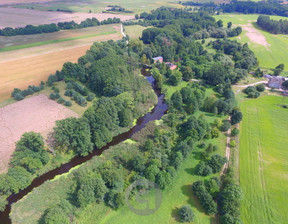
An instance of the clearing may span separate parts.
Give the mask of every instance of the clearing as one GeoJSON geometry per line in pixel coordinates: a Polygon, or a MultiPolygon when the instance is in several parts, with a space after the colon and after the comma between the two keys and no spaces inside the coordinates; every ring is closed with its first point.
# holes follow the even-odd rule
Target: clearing
{"type": "Polygon", "coordinates": [[[91,18],[95,17],[100,21],[110,18],[116,17],[121,19],[122,21],[134,19],[134,16],[130,15],[119,15],[107,13],[90,13],[76,12],[70,13],[66,12],[44,11],[34,10],[28,9],[10,8],[6,8],[0,7],[0,28],[11,27],[22,27],[28,25],[37,25],[55,23],[67,21],[74,21],[78,23],[87,19],[87,18],[91,18]]]}
{"type": "MultiPolygon", "coordinates": [[[[224,27],[230,20],[234,26],[241,26],[243,30],[242,34],[240,36],[231,38],[231,39],[235,39],[243,44],[248,43],[250,48],[255,54],[259,61],[261,67],[266,68],[274,68],[278,65],[282,63],[284,64],[286,69],[288,68],[288,63],[286,59],[287,55],[286,50],[284,50],[288,48],[288,35],[277,35],[271,34],[258,28],[256,24],[257,19],[259,15],[255,14],[251,15],[237,14],[225,14],[219,15],[213,17],[217,20],[221,19],[224,23],[224,27]]],[[[282,19],[287,19],[287,17],[274,16],[270,16],[271,19],[279,20],[282,19]]]]}
{"type": "Polygon", "coordinates": [[[288,109],[283,108],[282,105],[288,105],[288,98],[276,96],[264,96],[257,99],[252,99],[244,101],[241,105],[241,110],[243,114],[243,120],[240,126],[240,184],[244,194],[244,198],[242,202],[241,215],[243,223],[258,223],[267,224],[275,223],[280,224],[288,223],[288,216],[286,207],[288,195],[287,191],[288,187],[288,174],[287,176],[288,165],[287,161],[288,157],[288,153],[287,149],[288,141],[287,137],[288,133],[288,109]]]}
{"type": "Polygon", "coordinates": [[[40,132],[44,137],[52,130],[55,125],[55,121],[63,119],[69,117],[78,117],[78,115],[72,111],[50,99],[43,94],[31,97],[13,104],[0,108],[0,137],[1,141],[0,148],[0,173],[3,173],[7,171],[10,158],[12,154],[15,149],[15,142],[19,140],[22,135],[26,132],[34,131],[35,132],[40,132]]]}
{"type": "MultiPolygon", "coordinates": [[[[50,74],[54,74],[57,70],[61,69],[63,64],[68,61],[73,62],[77,62],[78,58],[83,55],[91,46],[96,41],[118,40],[123,37],[119,31],[116,32],[114,26],[120,26],[118,23],[105,26],[97,27],[93,28],[81,29],[81,36],[86,30],[89,35],[80,37],[75,34],[78,31],[66,31],[56,33],[49,37],[56,38],[51,40],[61,40],[62,34],[69,36],[70,32],[72,37],[76,39],[57,43],[45,44],[45,42],[35,42],[40,44],[40,46],[32,47],[0,53],[0,102],[9,98],[13,89],[18,88],[25,89],[29,85],[38,85],[42,81],[46,81],[50,74]],[[91,37],[88,37],[95,28],[95,35],[91,37]],[[60,38],[61,39],[56,39],[58,33],[60,38]]],[[[20,47],[26,45],[20,45],[16,47],[20,47]]],[[[35,40],[40,40],[42,36],[40,38],[35,40]]]]}

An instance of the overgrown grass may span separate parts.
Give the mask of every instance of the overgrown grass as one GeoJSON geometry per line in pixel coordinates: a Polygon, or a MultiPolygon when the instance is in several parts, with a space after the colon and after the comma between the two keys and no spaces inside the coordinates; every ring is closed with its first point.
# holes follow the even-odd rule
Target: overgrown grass
{"type": "MultiPolygon", "coordinates": [[[[254,52],[260,63],[260,66],[266,68],[275,68],[279,64],[283,63],[286,70],[288,67],[288,63],[286,59],[287,53],[286,55],[286,50],[288,47],[288,35],[275,35],[268,32],[264,31],[259,28],[255,24],[259,15],[255,14],[251,15],[237,14],[224,14],[222,15],[218,15],[213,17],[217,20],[221,19],[224,23],[224,27],[230,21],[235,25],[246,26],[244,25],[252,24],[253,27],[259,31],[260,35],[264,36],[269,46],[265,46],[252,42],[247,36],[247,31],[243,30],[242,34],[240,36],[231,38],[231,39],[235,39],[240,42],[244,44],[244,43],[248,43],[251,50],[254,52]]],[[[282,19],[287,19],[287,17],[274,16],[270,16],[271,19],[279,20],[282,19]]]]}
{"type": "Polygon", "coordinates": [[[287,147],[288,143],[287,134],[288,136],[288,110],[280,106],[283,105],[288,105],[288,98],[276,96],[264,96],[257,99],[247,100],[241,104],[241,108],[243,115],[243,120],[240,126],[240,181],[241,187],[244,193],[244,198],[241,209],[241,216],[244,223],[280,223],[288,223],[288,215],[286,207],[288,195],[287,193],[288,185],[288,177],[287,175],[288,165],[287,161],[288,155],[287,147]]]}
{"type": "Polygon", "coordinates": [[[125,31],[124,31],[130,38],[131,39],[137,39],[142,36],[143,29],[144,30],[148,28],[150,27],[145,27],[138,25],[134,25],[132,26],[126,26],[124,27],[125,31]]]}
{"type": "Polygon", "coordinates": [[[111,32],[107,32],[92,34],[86,35],[74,37],[59,39],[52,40],[39,42],[26,44],[14,46],[11,46],[3,48],[0,49],[0,52],[3,52],[17,50],[22,49],[39,46],[56,43],[59,43],[74,40],[84,39],[86,38],[98,36],[112,34],[117,33],[117,31],[109,31],[111,32]]]}

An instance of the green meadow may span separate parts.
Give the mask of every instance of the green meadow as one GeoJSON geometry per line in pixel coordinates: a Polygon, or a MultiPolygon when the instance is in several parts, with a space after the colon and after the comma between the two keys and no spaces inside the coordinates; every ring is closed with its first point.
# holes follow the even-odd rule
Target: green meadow
{"type": "MultiPolygon", "coordinates": [[[[254,15],[234,14],[224,14],[222,15],[218,15],[213,17],[217,20],[221,19],[225,25],[231,21],[235,26],[238,25],[242,26],[242,28],[246,26],[250,23],[256,30],[257,34],[264,36],[268,45],[264,46],[253,42],[247,36],[247,31],[243,30],[242,34],[240,36],[231,38],[243,43],[248,43],[249,47],[252,49],[259,61],[261,67],[266,68],[275,68],[278,64],[283,63],[285,66],[285,70],[288,68],[287,53],[286,49],[288,49],[288,35],[277,35],[271,34],[258,28],[256,24],[257,19],[259,15],[253,14],[254,15]]],[[[274,16],[270,16],[271,19],[279,20],[282,19],[288,19],[287,17],[274,16]]]]}
{"type": "Polygon", "coordinates": [[[241,105],[241,109],[243,114],[243,120],[240,126],[240,184],[244,194],[244,198],[242,202],[241,212],[241,216],[243,223],[280,224],[284,224],[288,223],[287,203],[288,193],[288,176],[287,172],[288,168],[288,152],[287,148],[288,144],[288,109],[283,108],[282,105],[288,105],[288,99],[281,96],[274,96],[269,95],[254,99],[244,101],[241,105]]]}

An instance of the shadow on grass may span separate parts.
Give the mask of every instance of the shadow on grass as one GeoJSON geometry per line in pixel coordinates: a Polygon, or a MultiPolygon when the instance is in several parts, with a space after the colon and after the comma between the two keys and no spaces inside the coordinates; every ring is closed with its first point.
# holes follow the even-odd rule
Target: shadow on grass
{"type": "Polygon", "coordinates": [[[175,209],[172,209],[171,216],[176,220],[174,221],[181,222],[179,215],[179,210],[181,209],[177,208],[173,208],[175,209]]]}

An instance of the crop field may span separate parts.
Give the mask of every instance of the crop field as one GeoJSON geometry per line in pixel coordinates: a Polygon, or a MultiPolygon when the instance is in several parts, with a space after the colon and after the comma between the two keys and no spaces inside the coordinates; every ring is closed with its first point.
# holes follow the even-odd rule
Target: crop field
{"type": "MultiPolygon", "coordinates": [[[[43,10],[52,10],[56,11],[57,9],[66,10],[70,10],[76,12],[89,12],[90,10],[94,13],[101,12],[107,9],[107,5],[119,5],[127,10],[133,11],[132,15],[133,14],[151,10],[162,6],[173,7],[182,7],[178,2],[180,1],[172,0],[145,0],[147,1],[139,0],[105,0],[107,1],[99,0],[94,0],[82,1],[78,0],[72,1],[58,0],[46,2],[40,0],[38,4],[30,0],[24,1],[18,0],[19,5],[15,5],[14,7],[21,8],[29,8],[33,7],[34,9],[43,10]]],[[[1,0],[0,3],[1,5],[1,0]]]]}
{"type": "Polygon", "coordinates": [[[55,121],[63,119],[67,117],[79,117],[76,113],[53,101],[43,94],[31,97],[22,101],[0,108],[0,137],[1,141],[0,150],[0,173],[7,171],[10,158],[12,154],[15,149],[15,142],[19,140],[23,133],[31,131],[39,132],[45,136],[51,131],[55,124],[55,121]]]}
{"type": "MultiPolygon", "coordinates": [[[[287,54],[286,50],[288,47],[288,35],[277,35],[271,34],[258,28],[256,24],[257,19],[259,15],[227,14],[215,16],[213,17],[217,20],[221,19],[225,24],[230,21],[235,25],[240,25],[243,30],[241,36],[231,38],[243,43],[248,43],[249,47],[252,49],[259,61],[261,67],[266,68],[275,68],[278,64],[283,63],[287,70],[288,66],[288,61],[286,60],[287,54]]],[[[270,16],[271,19],[288,19],[287,17],[270,16]]]]}
{"type": "Polygon", "coordinates": [[[118,15],[107,13],[89,13],[77,12],[71,13],[63,12],[43,11],[27,9],[10,8],[6,8],[0,7],[0,28],[11,27],[22,27],[28,25],[37,25],[55,23],[67,21],[74,21],[78,23],[85,20],[85,19],[94,17],[101,21],[105,19],[116,17],[124,21],[129,20],[134,18],[134,16],[128,15],[118,15]]]}
{"type": "Polygon", "coordinates": [[[242,103],[241,108],[243,115],[243,120],[240,126],[240,184],[244,194],[244,198],[242,202],[241,215],[243,223],[259,223],[263,224],[267,223],[283,224],[288,223],[287,202],[288,195],[287,191],[288,187],[288,177],[287,173],[288,167],[288,151],[287,149],[288,141],[287,137],[288,133],[288,109],[283,108],[282,105],[288,105],[288,98],[277,96],[264,96],[257,99],[247,100],[242,103]]]}
{"type": "MultiPolygon", "coordinates": [[[[55,33],[48,37],[52,39],[47,41],[55,41],[56,43],[47,44],[45,41],[31,43],[34,44],[40,43],[39,46],[24,48],[28,45],[18,45],[19,50],[16,50],[4,52],[0,52],[0,101],[2,101],[9,98],[12,90],[15,88],[27,88],[28,85],[38,85],[42,81],[46,81],[48,76],[56,72],[56,70],[61,69],[63,64],[68,61],[76,63],[79,57],[85,54],[85,53],[95,41],[117,40],[122,38],[121,34],[118,30],[116,33],[115,28],[120,25],[111,25],[97,27],[94,37],[92,34],[92,28],[84,29],[81,30],[81,35],[87,30],[87,35],[82,36],[77,36],[76,32],[71,31],[71,35],[73,40],[69,40],[57,43],[57,37],[57,33],[61,39],[62,35],[69,36],[69,32],[64,31],[64,34],[61,32],[55,33]]],[[[41,36],[37,39],[36,37],[35,41],[41,41],[43,37],[41,36]]]]}

